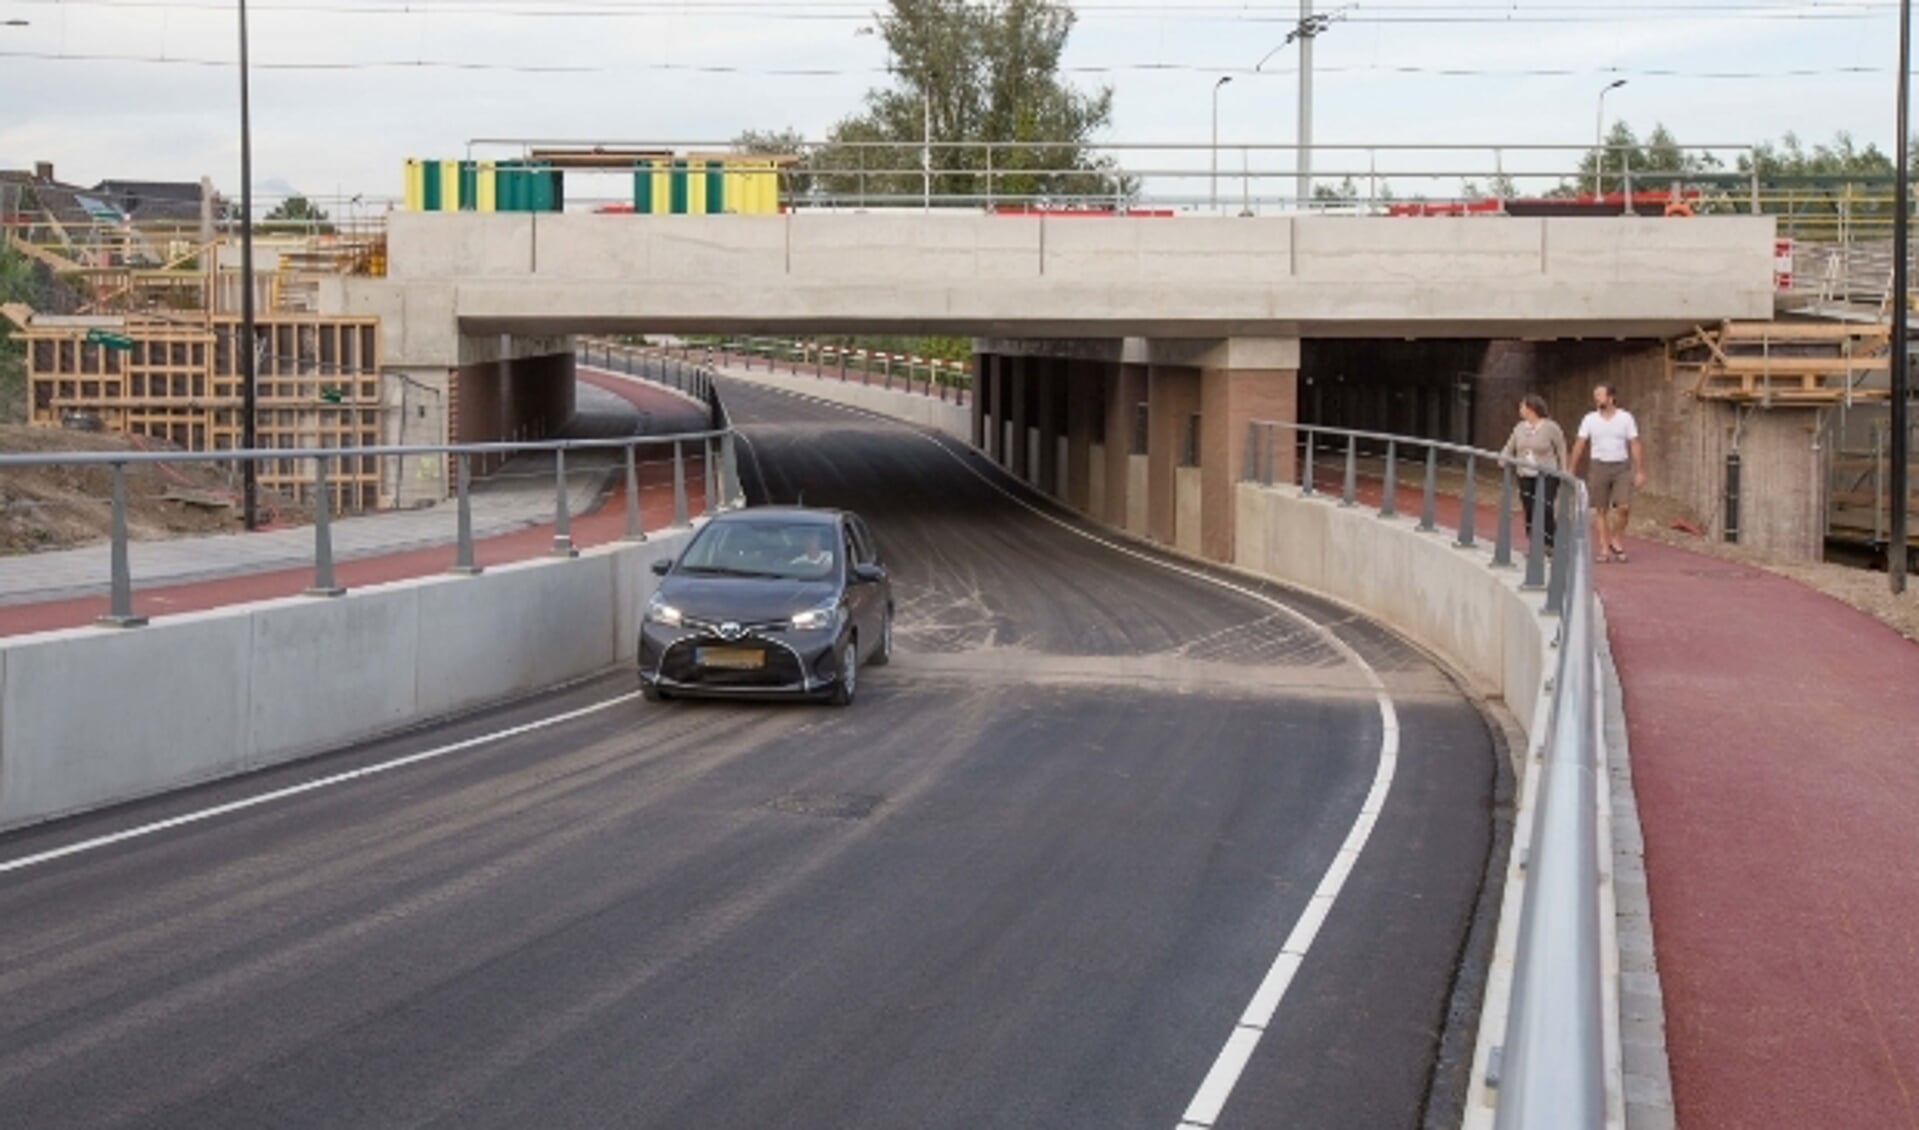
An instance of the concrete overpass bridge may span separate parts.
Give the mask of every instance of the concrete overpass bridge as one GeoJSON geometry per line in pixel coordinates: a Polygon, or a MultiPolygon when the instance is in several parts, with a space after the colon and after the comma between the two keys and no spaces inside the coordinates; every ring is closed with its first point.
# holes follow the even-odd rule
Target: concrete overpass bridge
{"type": "Polygon", "coordinates": [[[1321,215],[1163,217],[998,215],[968,209],[894,210],[802,211],[773,216],[605,215],[586,213],[399,213],[390,220],[388,277],[333,279],[321,297],[324,310],[381,318],[387,364],[448,391],[453,413],[469,423],[449,438],[481,441],[471,422],[504,416],[486,401],[540,402],[547,375],[516,374],[515,359],[552,354],[574,333],[968,334],[978,341],[975,441],[985,450],[1075,504],[1141,534],[1226,560],[1234,538],[1229,476],[1239,467],[1249,418],[1297,419],[1303,341],[1658,339],[1724,319],[1770,318],[1773,307],[1773,219],[1763,216],[1406,217],[1321,215]]]}

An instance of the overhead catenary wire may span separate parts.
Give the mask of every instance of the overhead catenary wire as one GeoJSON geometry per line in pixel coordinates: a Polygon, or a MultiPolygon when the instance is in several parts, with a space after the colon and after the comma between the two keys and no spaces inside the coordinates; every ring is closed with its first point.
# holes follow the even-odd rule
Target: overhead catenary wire
{"type": "MultiPolygon", "coordinates": [[[[1595,3],[1523,6],[1511,4],[1378,5],[1354,6],[1343,18],[1352,23],[1413,24],[1639,23],[1649,20],[1691,21],[1701,19],[1806,22],[1853,21],[1892,17],[1897,7],[1882,0],[1817,0],[1784,4],[1739,0],[1733,3],[1599,5],[1595,3]]],[[[857,9],[830,10],[744,4],[687,5],[638,0],[375,0],[363,4],[342,0],[283,0],[254,6],[260,13],[420,16],[480,14],[503,18],[544,19],[626,19],[735,18],[755,21],[868,22],[871,14],[857,9]]],[[[1272,24],[1296,23],[1292,17],[1246,9],[1117,9],[1104,12],[1078,5],[1075,12],[1101,20],[1164,20],[1272,24]]],[[[212,0],[11,0],[22,6],[132,10],[226,12],[231,6],[212,0]]]]}
{"type": "MultiPolygon", "coordinates": [[[[592,75],[641,71],[699,74],[732,74],[766,77],[835,78],[888,75],[885,67],[767,67],[732,64],[658,61],[625,61],[615,64],[554,64],[421,58],[417,59],[356,60],[252,61],[251,69],[277,71],[428,70],[592,75]]],[[[1652,77],[1719,81],[1796,79],[1886,74],[1890,68],[1878,66],[1803,67],[1772,70],[1691,70],[1656,67],[1545,67],[1508,69],[1384,64],[1316,66],[1320,74],[1378,74],[1462,78],[1534,78],[1604,76],[1652,77]]],[[[0,58],[56,62],[119,63],[219,68],[237,65],[231,58],[119,53],[0,50],[0,58]]],[[[1182,62],[1137,62],[1061,66],[1063,74],[1171,73],[1229,74],[1268,78],[1296,74],[1296,68],[1278,67],[1261,70],[1182,62]]]]}

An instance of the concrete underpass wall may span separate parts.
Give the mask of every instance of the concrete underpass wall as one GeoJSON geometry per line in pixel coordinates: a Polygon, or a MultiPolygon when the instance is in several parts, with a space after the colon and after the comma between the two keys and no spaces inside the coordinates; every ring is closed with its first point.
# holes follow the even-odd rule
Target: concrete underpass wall
{"type": "Polygon", "coordinates": [[[727,368],[723,371],[727,377],[796,393],[867,411],[939,431],[965,442],[972,442],[972,411],[967,405],[914,393],[834,379],[727,368]]]}
{"type": "Polygon", "coordinates": [[[1817,560],[1823,556],[1826,496],[1820,410],[1804,408],[1739,409],[1728,403],[1695,399],[1687,382],[1668,379],[1662,342],[1514,342],[1505,348],[1517,358],[1509,364],[1546,396],[1571,439],[1581,417],[1590,407],[1592,386],[1603,382],[1616,386],[1621,404],[1633,412],[1645,443],[1649,491],[1675,499],[1696,513],[1709,537],[1722,540],[1726,526],[1727,455],[1736,449],[1741,455],[1740,543],[1793,560],[1817,560]]]}
{"type": "MultiPolygon", "coordinates": [[[[478,443],[503,440],[536,441],[556,437],[576,413],[576,355],[569,351],[460,365],[453,374],[449,428],[452,443],[478,443]]],[[[474,472],[483,473],[503,463],[505,455],[477,458],[474,472]]]]}
{"type": "Polygon", "coordinates": [[[640,611],[656,585],[648,563],[680,552],[689,534],[675,531],[643,543],[596,548],[575,559],[551,559],[496,567],[477,577],[434,577],[356,590],[335,599],[296,598],[161,619],[150,627],[123,630],[87,628],[0,640],[0,830],[109,805],[326,751],[419,723],[529,693],[631,661],[640,611]]]}

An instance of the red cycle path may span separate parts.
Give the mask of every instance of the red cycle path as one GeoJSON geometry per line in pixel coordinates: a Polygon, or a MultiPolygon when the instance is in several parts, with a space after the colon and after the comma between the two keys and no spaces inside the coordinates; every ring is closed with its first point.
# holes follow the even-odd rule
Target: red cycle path
{"type": "MultiPolygon", "coordinates": [[[[204,581],[134,590],[134,612],[150,618],[297,595],[313,582],[311,566],[238,575],[204,581]]],[[[335,567],[336,584],[353,588],[442,573],[454,564],[456,549],[453,544],[341,561],[335,567]]],[[[109,596],[101,595],[41,603],[0,606],[0,637],[89,625],[109,610],[109,596]]],[[[554,526],[548,523],[474,541],[475,561],[483,567],[537,558],[553,548],[554,526]]],[[[622,475],[600,507],[570,519],[570,535],[576,547],[587,548],[615,541],[624,536],[626,493],[622,475]]],[[[700,412],[676,397],[642,383],[582,370],[579,379],[613,392],[660,417],[700,412]]],[[[658,462],[639,468],[642,527],[652,532],[672,521],[671,465],[658,462]]],[[[703,512],[704,486],[702,459],[697,450],[687,452],[686,487],[690,514],[703,512]]],[[[701,422],[692,418],[687,430],[698,430],[701,422]]]]}
{"type": "MultiPolygon", "coordinates": [[[[1624,698],[1635,793],[1641,819],[1677,1122],[1685,1130],[1919,1130],[1919,646],[1862,612],[1785,577],[1671,546],[1632,540],[1630,563],[1594,566],[1624,698]]],[[[1421,499],[1416,485],[1395,492],[1400,515],[1418,515],[1421,499]]],[[[1456,526],[1460,502],[1442,497],[1436,507],[1441,525],[1456,526]]],[[[1475,522],[1483,540],[1495,532],[1496,507],[1481,507],[1475,522]]],[[[1380,483],[1361,481],[1356,492],[1360,505],[1378,506],[1380,483]]],[[[1320,489],[1340,489],[1330,474],[1320,489]]]]}
{"type": "Polygon", "coordinates": [[[1642,823],[1678,1124],[1686,1130],[1780,1127],[1919,1130],[1919,646],[1863,613],[1783,577],[1657,544],[1634,542],[1631,563],[1597,568],[1624,696],[1634,780],[1642,823]]]}

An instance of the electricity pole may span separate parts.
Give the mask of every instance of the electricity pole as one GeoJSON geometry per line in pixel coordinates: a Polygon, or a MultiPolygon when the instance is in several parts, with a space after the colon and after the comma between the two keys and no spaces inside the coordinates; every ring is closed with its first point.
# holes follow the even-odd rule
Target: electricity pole
{"type": "Polygon", "coordinates": [[[1904,593],[1908,568],[1909,445],[1908,270],[1910,206],[1908,122],[1911,0],[1901,0],[1900,6],[1896,112],[1893,293],[1890,307],[1892,356],[1890,420],[1890,531],[1888,555],[1889,586],[1893,595],[1904,593]]]}
{"type": "Polygon", "coordinates": [[[1313,41],[1320,27],[1315,27],[1312,0],[1300,0],[1300,21],[1298,29],[1300,44],[1299,87],[1297,137],[1298,152],[1296,195],[1303,210],[1311,202],[1313,41]]]}
{"type": "MultiPolygon", "coordinates": [[[[254,313],[254,279],[253,268],[250,115],[248,80],[248,41],[246,0],[238,0],[241,138],[241,327],[235,347],[242,389],[241,449],[250,451],[257,446],[256,421],[257,385],[254,313]]],[[[256,460],[242,459],[243,521],[249,532],[258,528],[256,460]]]]}

